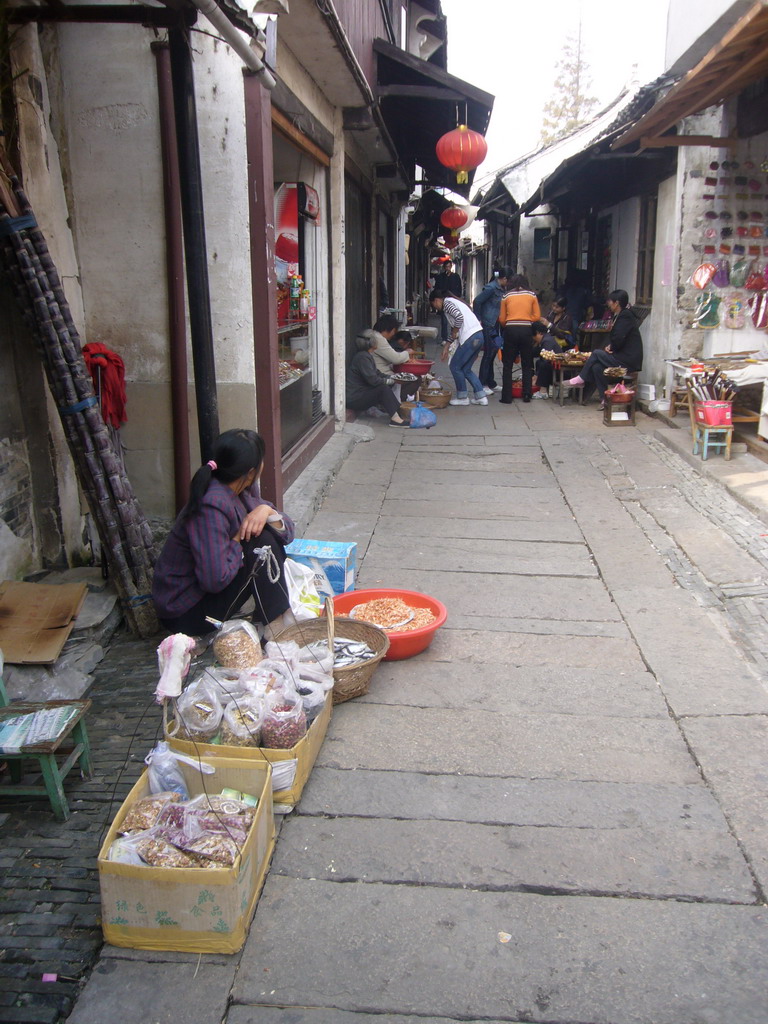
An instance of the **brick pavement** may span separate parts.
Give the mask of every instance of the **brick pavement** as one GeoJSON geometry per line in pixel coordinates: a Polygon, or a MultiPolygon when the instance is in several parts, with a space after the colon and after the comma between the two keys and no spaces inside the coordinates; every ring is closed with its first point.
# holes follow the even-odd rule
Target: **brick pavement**
{"type": "Polygon", "coordinates": [[[0,914],[0,1024],[57,1024],[67,1018],[82,982],[96,958],[101,945],[99,890],[96,858],[101,838],[117,807],[139,776],[143,759],[161,727],[160,711],[152,697],[157,678],[155,651],[158,639],[138,641],[120,633],[94,673],[94,684],[88,695],[94,702],[87,719],[94,760],[94,777],[86,782],[73,770],[65,784],[72,817],[65,823],[56,822],[47,802],[32,798],[0,799],[0,812],[8,813],[1,828],[0,870],[5,878],[0,914]],[[56,983],[41,982],[44,972],[60,976],[56,983]]]}

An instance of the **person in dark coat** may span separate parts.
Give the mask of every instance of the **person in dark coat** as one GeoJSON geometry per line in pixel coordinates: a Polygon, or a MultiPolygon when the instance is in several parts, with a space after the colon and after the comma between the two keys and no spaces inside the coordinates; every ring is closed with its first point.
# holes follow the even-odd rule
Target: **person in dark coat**
{"type": "Polygon", "coordinates": [[[391,379],[380,372],[375,365],[372,352],[376,347],[375,331],[365,331],[355,339],[355,354],[347,367],[346,380],[346,408],[358,411],[363,411],[372,407],[382,408],[390,417],[390,426],[407,426],[409,421],[400,415],[400,403],[394,394],[390,385],[391,379]]]}
{"type": "Polygon", "coordinates": [[[615,290],[608,296],[607,305],[614,318],[609,343],[604,349],[594,350],[582,369],[580,374],[566,382],[570,385],[586,385],[592,394],[593,388],[597,388],[601,401],[601,409],[604,399],[604,394],[609,383],[604,374],[605,368],[621,366],[630,371],[638,371],[642,369],[643,357],[643,345],[637,318],[629,307],[628,293],[623,290],[615,290]]]}

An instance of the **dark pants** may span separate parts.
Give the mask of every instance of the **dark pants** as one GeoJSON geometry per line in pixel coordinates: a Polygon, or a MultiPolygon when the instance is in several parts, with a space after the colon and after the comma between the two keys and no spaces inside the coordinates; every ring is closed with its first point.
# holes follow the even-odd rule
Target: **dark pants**
{"type": "MultiPolygon", "coordinates": [[[[602,401],[609,382],[604,375],[604,369],[608,367],[614,367],[623,365],[619,357],[602,349],[598,349],[592,352],[579,374],[584,381],[586,385],[593,385],[597,390],[602,401]]],[[[585,393],[585,398],[589,396],[585,393]]]]}
{"type": "Polygon", "coordinates": [[[522,390],[524,398],[530,398],[532,394],[533,360],[533,334],[531,325],[507,325],[504,329],[504,344],[502,358],[503,365],[501,403],[508,404],[512,402],[512,378],[513,366],[518,356],[520,357],[522,372],[522,390]]]}
{"type": "Polygon", "coordinates": [[[536,372],[537,384],[540,388],[545,389],[549,388],[552,384],[554,379],[554,365],[552,361],[540,357],[536,362],[536,372]]]}
{"type": "Polygon", "coordinates": [[[480,381],[484,387],[495,388],[496,385],[494,371],[494,365],[498,351],[494,339],[496,335],[496,330],[495,326],[491,326],[483,325],[483,332],[484,338],[483,353],[478,374],[480,381]]]}
{"type": "Polygon", "coordinates": [[[195,636],[211,632],[216,627],[205,621],[207,616],[223,621],[232,616],[253,596],[255,600],[255,609],[252,620],[266,625],[289,608],[289,602],[283,567],[286,558],[284,545],[268,524],[259,536],[248,542],[243,542],[244,562],[234,579],[219,593],[206,595],[192,609],[174,618],[160,620],[169,632],[195,636]],[[267,565],[253,554],[254,548],[270,547],[279,568],[278,582],[272,583],[268,576],[267,565]]]}
{"type": "Polygon", "coordinates": [[[363,411],[373,406],[383,408],[390,417],[399,412],[400,404],[389,385],[383,383],[371,388],[355,398],[347,399],[346,407],[358,411],[363,411]]]}

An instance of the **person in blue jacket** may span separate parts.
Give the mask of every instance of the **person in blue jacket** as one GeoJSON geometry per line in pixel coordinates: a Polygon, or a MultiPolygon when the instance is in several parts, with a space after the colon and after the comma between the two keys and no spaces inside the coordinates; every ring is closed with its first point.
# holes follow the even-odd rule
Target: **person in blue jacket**
{"type": "Polygon", "coordinates": [[[494,363],[498,350],[494,339],[497,333],[501,301],[506,287],[509,274],[508,270],[502,270],[490,280],[473,301],[472,307],[482,326],[484,338],[483,353],[478,375],[486,394],[492,394],[501,388],[495,383],[494,363]]]}

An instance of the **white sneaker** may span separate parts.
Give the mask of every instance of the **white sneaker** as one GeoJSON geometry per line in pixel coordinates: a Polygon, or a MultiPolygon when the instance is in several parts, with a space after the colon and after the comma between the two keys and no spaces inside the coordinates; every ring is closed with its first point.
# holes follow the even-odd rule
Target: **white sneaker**
{"type": "Polygon", "coordinates": [[[474,397],[469,400],[472,404],[484,406],[488,406],[488,399],[484,394],[480,397],[474,397]]]}
{"type": "Polygon", "coordinates": [[[449,405],[456,406],[468,406],[470,403],[469,397],[463,398],[454,398],[449,400],[449,405]]]}
{"type": "Polygon", "coordinates": [[[539,399],[540,400],[545,400],[549,398],[549,394],[545,391],[541,390],[542,391],[536,392],[531,396],[533,400],[539,399]]]}
{"type": "Polygon", "coordinates": [[[495,393],[495,389],[485,386],[483,390],[484,390],[484,394],[487,396],[493,395],[495,393]]]}
{"type": "Polygon", "coordinates": [[[495,385],[492,390],[494,393],[499,392],[503,389],[501,385],[495,385]]]}

